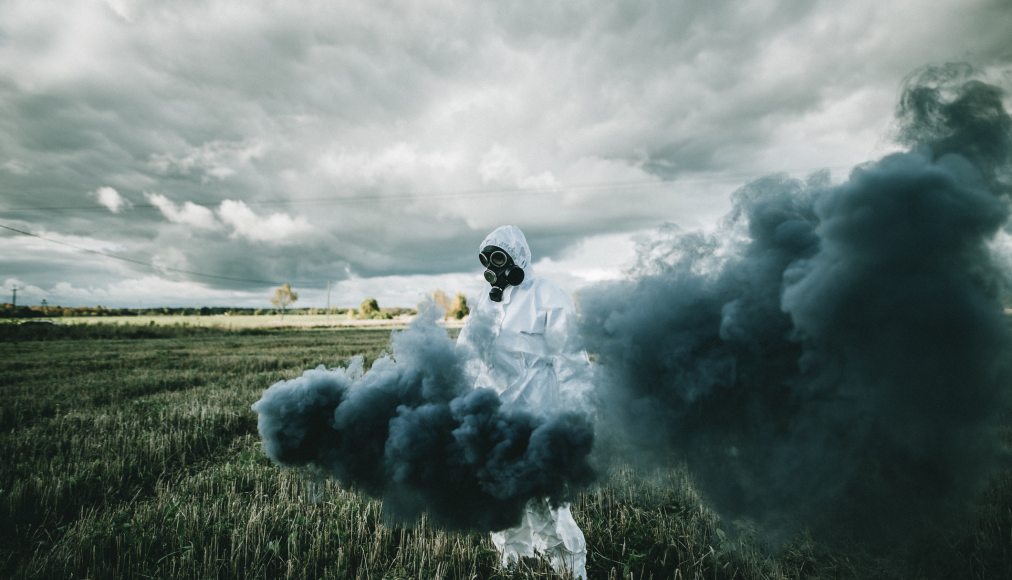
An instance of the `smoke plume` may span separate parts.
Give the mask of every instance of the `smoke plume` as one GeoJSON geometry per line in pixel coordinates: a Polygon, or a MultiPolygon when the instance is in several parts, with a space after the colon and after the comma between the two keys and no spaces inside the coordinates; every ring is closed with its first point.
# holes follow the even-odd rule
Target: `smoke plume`
{"type": "Polygon", "coordinates": [[[435,323],[439,313],[432,307],[423,310],[409,329],[392,334],[392,355],[379,358],[367,372],[360,357],[344,368],[308,370],[299,378],[273,384],[252,407],[259,414],[258,426],[267,456],[283,466],[310,466],[384,502],[384,513],[401,522],[414,522],[424,511],[435,524],[452,529],[497,530],[519,525],[526,502],[543,496],[555,503],[569,500],[573,492],[590,483],[593,475],[587,459],[593,443],[593,428],[585,417],[575,414],[544,416],[504,408],[495,391],[474,388],[463,368],[472,353],[458,352],[444,330],[435,323]]]}
{"type": "Polygon", "coordinates": [[[796,531],[799,525],[827,536],[876,540],[901,538],[925,525],[949,522],[963,511],[1000,459],[1001,447],[995,432],[997,415],[1007,407],[1012,378],[1009,328],[999,297],[1007,284],[987,245],[1009,218],[1011,123],[998,88],[970,79],[966,68],[931,67],[910,78],[898,106],[899,136],[911,149],[856,168],[845,183],[831,186],[827,174],[800,181],[776,175],[750,183],[735,193],[733,210],[714,236],[665,230],[643,247],[633,280],[594,288],[582,294],[584,336],[600,361],[598,393],[608,428],[657,459],[686,461],[704,493],[723,514],[765,525],[767,531],[796,531]]]}

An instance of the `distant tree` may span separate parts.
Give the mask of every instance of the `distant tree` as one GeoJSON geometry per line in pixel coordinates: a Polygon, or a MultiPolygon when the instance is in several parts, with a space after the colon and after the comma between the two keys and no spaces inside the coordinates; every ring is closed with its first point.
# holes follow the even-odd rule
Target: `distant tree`
{"type": "Polygon", "coordinates": [[[437,289],[433,294],[432,298],[434,303],[440,307],[444,312],[445,316],[449,317],[449,313],[452,306],[451,301],[447,294],[442,289],[437,289]]]}
{"type": "Polygon", "coordinates": [[[469,308],[466,297],[461,293],[458,292],[455,296],[453,301],[447,311],[447,316],[460,320],[467,316],[469,313],[469,308]]]}
{"type": "Polygon", "coordinates": [[[437,289],[433,294],[432,299],[444,312],[444,318],[448,319],[453,318],[459,320],[468,315],[469,311],[466,298],[463,294],[458,292],[452,300],[442,289],[437,289]]]}
{"type": "Polygon", "coordinates": [[[366,298],[361,304],[357,314],[360,319],[370,319],[380,317],[380,308],[376,299],[374,298],[366,298]]]}
{"type": "Polygon", "coordinates": [[[285,283],[273,291],[275,292],[270,302],[276,307],[280,308],[282,312],[282,319],[288,306],[298,300],[298,294],[291,288],[289,283],[285,283]]]}

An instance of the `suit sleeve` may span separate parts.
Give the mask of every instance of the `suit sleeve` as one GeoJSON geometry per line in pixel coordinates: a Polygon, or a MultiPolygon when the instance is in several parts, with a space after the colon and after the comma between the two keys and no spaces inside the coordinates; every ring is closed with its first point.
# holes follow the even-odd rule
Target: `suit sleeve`
{"type": "Polygon", "coordinates": [[[490,355],[490,350],[493,337],[492,322],[486,309],[482,309],[480,301],[468,318],[456,341],[456,350],[464,372],[467,378],[475,388],[492,387],[491,379],[485,362],[490,355]]]}
{"type": "Polygon", "coordinates": [[[566,409],[592,414],[592,366],[577,329],[575,309],[569,296],[561,292],[547,312],[545,337],[558,383],[560,395],[566,409]]]}

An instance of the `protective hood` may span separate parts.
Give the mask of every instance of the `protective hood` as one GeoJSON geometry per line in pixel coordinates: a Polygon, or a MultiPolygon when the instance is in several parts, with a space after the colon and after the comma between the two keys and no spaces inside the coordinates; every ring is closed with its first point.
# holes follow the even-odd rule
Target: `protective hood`
{"type": "Polygon", "coordinates": [[[503,225],[492,231],[481,243],[478,248],[479,252],[485,247],[491,245],[500,247],[509,254],[515,264],[524,270],[530,278],[531,252],[523,232],[518,227],[511,225],[503,225]]]}

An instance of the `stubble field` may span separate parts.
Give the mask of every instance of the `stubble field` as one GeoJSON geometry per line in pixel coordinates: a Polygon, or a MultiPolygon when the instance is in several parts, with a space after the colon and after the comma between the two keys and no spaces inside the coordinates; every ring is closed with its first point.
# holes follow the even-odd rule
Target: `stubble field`
{"type": "MultiPolygon", "coordinates": [[[[373,361],[389,345],[389,329],[240,330],[183,327],[163,328],[96,326],[79,329],[4,326],[0,331],[0,516],[0,576],[19,578],[91,577],[551,578],[547,564],[535,560],[503,571],[485,534],[447,533],[422,523],[410,528],[384,523],[381,504],[305,473],[276,467],[262,455],[251,405],[268,385],[318,365],[339,366],[358,353],[373,361]]],[[[686,472],[677,468],[651,475],[619,467],[602,475],[599,485],[582,494],[572,509],[589,542],[588,568],[592,578],[729,578],[1008,577],[1012,572],[1012,472],[999,475],[979,500],[975,520],[924,545],[870,551],[856,546],[826,546],[801,535],[773,547],[721,520],[707,508],[686,472]]]]}

